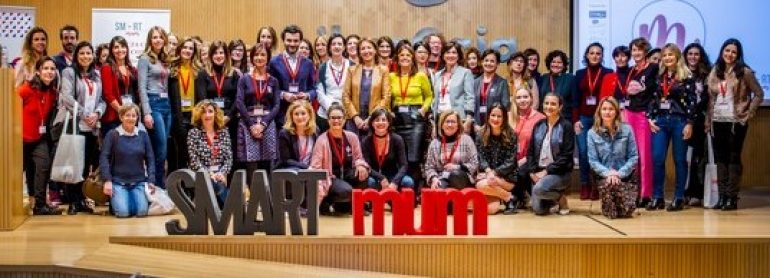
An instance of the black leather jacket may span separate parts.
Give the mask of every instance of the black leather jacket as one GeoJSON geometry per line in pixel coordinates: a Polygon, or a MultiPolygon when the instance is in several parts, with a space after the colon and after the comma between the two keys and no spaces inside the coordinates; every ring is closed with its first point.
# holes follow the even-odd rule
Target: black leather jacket
{"type": "Polygon", "coordinates": [[[535,124],[532,137],[527,154],[527,162],[523,165],[522,170],[527,173],[534,173],[545,169],[548,174],[563,175],[570,173],[574,166],[573,154],[575,141],[574,143],[575,133],[571,123],[561,116],[557,123],[553,128],[551,136],[551,149],[554,162],[544,168],[539,166],[540,155],[544,138],[548,130],[548,123],[546,118],[535,124]]]}

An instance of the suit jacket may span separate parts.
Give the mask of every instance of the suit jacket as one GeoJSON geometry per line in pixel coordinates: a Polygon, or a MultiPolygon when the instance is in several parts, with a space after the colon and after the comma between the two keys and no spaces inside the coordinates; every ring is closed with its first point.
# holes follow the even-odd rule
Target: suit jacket
{"type": "MultiPolygon", "coordinates": [[[[495,74],[491,82],[486,101],[484,105],[489,109],[494,103],[499,102],[504,106],[507,112],[510,108],[511,104],[508,83],[505,79],[496,74],[495,74]]],[[[474,100],[474,119],[477,125],[483,125],[484,123],[480,116],[479,107],[482,106],[481,99],[481,94],[483,79],[483,75],[475,79],[473,83],[474,100]]]]}
{"type": "MultiPolygon", "coordinates": [[[[372,74],[372,83],[368,107],[370,114],[377,108],[383,108],[390,112],[391,91],[390,86],[389,73],[386,67],[377,65],[373,67],[372,74]]],[[[355,65],[350,68],[348,74],[343,90],[343,105],[348,119],[355,117],[359,114],[361,82],[363,75],[363,66],[359,65],[355,65]]]]}
{"type": "MultiPolygon", "coordinates": [[[[452,110],[456,111],[460,115],[461,121],[465,119],[467,114],[473,116],[475,109],[475,100],[473,90],[473,75],[471,71],[461,66],[455,66],[452,70],[452,74],[448,83],[447,94],[449,93],[452,110]]],[[[433,83],[434,99],[432,105],[432,110],[435,113],[439,113],[439,103],[441,98],[442,76],[446,70],[446,67],[436,73],[434,76],[433,83]]]]}
{"type": "MultiPolygon", "coordinates": [[[[60,53],[51,57],[52,58],[54,62],[58,72],[62,74],[63,70],[70,66],[70,63],[68,63],[64,55],[64,52],[60,52],[60,53]]],[[[74,53],[73,56],[75,55],[74,53]]],[[[75,58],[74,56],[73,59],[75,58]]]]}
{"type": "MultiPolygon", "coordinates": [[[[312,61],[306,58],[298,58],[299,67],[296,78],[299,87],[299,91],[308,93],[311,101],[316,100],[316,85],[314,79],[315,73],[315,69],[312,61]]],[[[268,65],[268,72],[270,75],[278,80],[278,86],[281,92],[288,92],[291,79],[288,66],[284,61],[285,52],[274,56],[270,61],[268,65]]],[[[290,103],[281,98],[280,112],[276,120],[277,126],[282,126],[284,122],[285,113],[290,103]]]]}

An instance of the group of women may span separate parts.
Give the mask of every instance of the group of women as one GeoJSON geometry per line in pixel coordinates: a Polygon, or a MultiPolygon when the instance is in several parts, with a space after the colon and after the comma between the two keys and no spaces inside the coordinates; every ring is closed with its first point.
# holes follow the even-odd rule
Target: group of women
{"type": "MultiPolygon", "coordinates": [[[[249,48],[240,40],[203,42],[195,37],[180,38],[156,26],[148,32],[145,49],[134,67],[125,38],[116,35],[107,46],[96,49],[86,40],[77,44],[72,65],[59,74],[52,59],[47,57],[47,32],[35,27],[25,37],[23,60],[18,69],[18,92],[24,104],[24,165],[34,214],[61,214],[45,197],[52,150],[56,148],[57,126],[79,106],[77,131],[86,136],[86,168],[100,167],[106,195],[112,195],[112,208],[117,217],[144,216],[147,212],[146,189],[165,188],[166,172],[186,168],[209,173],[220,204],[225,200],[233,170],[318,169],[327,171],[327,179],[318,183],[321,213],[350,213],[352,189],[414,189],[419,199],[420,188],[477,188],[489,197],[488,212],[512,214],[526,205],[527,194],[535,214],[567,213],[566,195],[577,145],[582,199],[603,197],[603,212],[609,217],[629,217],[638,204],[651,210],[664,208],[665,158],[672,143],[676,171],[675,194],[667,210],[682,210],[687,196],[693,206],[702,193],[702,168],[696,163],[687,169],[686,146],[694,146],[697,159],[702,160],[706,134],[713,134],[720,186],[720,209],[736,209],[741,168],[740,154],[748,125],[764,95],[749,67],[744,63],[741,43],[733,38],[724,42],[713,70],[702,47],[694,42],[682,53],[674,43],[662,47],[660,64],[646,62],[650,44],[642,37],[612,51],[617,70],[603,67],[604,46],[592,43],[582,56],[585,67],[571,75],[567,55],[558,49],[545,56],[547,73],[537,73],[540,55],[532,49],[514,53],[507,63],[507,78],[497,74],[501,60],[498,51],[467,49],[435,33],[416,43],[335,34],[317,38],[312,44],[300,35],[298,68],[305,59],[314,65],[315,94],[288,95],[279,88],[282,81],[268,68],[272,57],[291,54],[276,52],[278,38],[273,27],[259,28],[256,44],[249,48]],[[692,175],[689,190],[685,190],[687,175],[692,175]]],[[[77,186],[67,186],[70,214],[89,211],[77,186]]],[[[280,35],[287,47],[289,35],[297,30],[288,27],[280,35]]]]}

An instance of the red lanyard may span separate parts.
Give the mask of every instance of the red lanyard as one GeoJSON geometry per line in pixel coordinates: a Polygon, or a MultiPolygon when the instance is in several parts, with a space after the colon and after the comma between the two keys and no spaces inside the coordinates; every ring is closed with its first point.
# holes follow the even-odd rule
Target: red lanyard
{"type": "Polygon", "coordinates": [[[45,107],[46,99],[48,96],[49,92],[47,91],[41,91],[40,94],[40,103],[38,111],[40,116],[40,126],[43,126],[45,122],[45,107]]]}
{"type": "MultiPolygon", "coordinates": [[[[304,158],[307,154],[309,148],[310,142],[310,136],[307,136],[305,139],[305,144],[301,144],[300,149],[299,158],[300,160],[304,160],[304,158]]],[[[301,140],[301,137],[297,137],[300,138],[301,140]]]]}
{"type": "MultiPolygon", "coordinates": [[[[165,82],[168,75],[168,69],[162,64],[161,63],[161,67],[160,78],[159,83],[160,87],[165,87],[164,84],[164,80],[165,82]]],[[[189,73],[188,75],[188,80],[189,78],[189,73]]]]}
{"type": "MultiPolygon", "coordinates": [[[[127,73],[127,75],[122,76],[122,79],[124,83],[125,89],[125,94],[123,95],[127,95],[129,94],[130,82],[130,77],[127,73]]],[[[128,73],[128,70],[127,71],[128,73]]]]}
{"type": "Polygon", "coordinates": [[[213,78],[215,83],[217,95],[221,98],[222,94],[222,90],[224,82],[225,77],[224,72],[219,79],[216,78],[216,74],[214,74],[214,78],[213,78]]]}
{"type": "Polygon", "coordinates": [[[183,91],[181,95],[187,95],[189,94],[188,90],[189,90],[190,81],[191,77],[191,72],[188,71],[186,80],[185,77],[180,73],[180,79],[183,91]]]}
{"type": "Polygon", "coordinates": [[[441,151],[444,161],[445,165],[451,162],[459,145],[460,145],[460,137],[458,134],[458,137],[448,157],[446,157],[442,154],[446,153],[446,137],[442,137],[441,147],[441,151]]]}
{"type": "Polygon", "coordinates": [[[400,101],[404,102],[406,101],[406,97],[410,81],[411,81],[412,76],[410,75],[407,80],[406,84],[405,84],[406,86],[403,85],[401,81],[403,80],[402,77],[399,77],[400,89],[402,100],[400,101]]]}
{"type": "Polygon", "coordinates": [[[672,78],[670,77],[669,77],[667,72],[664,72],[663,77],[662,75],[663,80],[662,84],[663,98],[666,98],[669,94],[670,90],[673,85],[674,82],[670,80],[672,78]]]}
{"type": "Polygon", "coordinates": [[[92,81],[89,79],[85,77],[82,77],[82,79],[86,84],[88,88],[88,94],[89,96],[93,95],[93,89],[94,85],[92,81]]]}
{"type": "Polygon", "coordinates": [[[550,87],[551,91],[549,92],[555,92],[555,82],[553,76],[554,75],[549,75],[550,87]]]}
{"type": "Polygon", "coordinates": [[[341,144],[338,145],[335,140],[333,136],[329,133],[327,135],[330,142],[329,142],[332,147],[333,153],[338,159],[341,165],[344,165],[345,151],[345,145],[344,132],[343,134],[343,138],[341,138],[341,144]]]}
{"type": "Polygon", "coordinates": [[[376,159],[378,163],[379,168],[382,169],[384,161],[388,153],[389,145],[389,134],[384,137],[386,142],[383,148],[378,147],[377,139],[373,138],[374,145],[376,154],[376,159]]]}
{"type": "Polygon", "coordinates": [[[627,94],[627,92],[628,86],[631,80],[639,73],[646,68],[648,64],[645,62],[644,66],[640,68],[641,67],[634,66],[630,71],[626,79],[625,86],[625,88],[619,81],[618,84],[623,94],[627,94]]]}
{"type": "Polygon", "coordinates": [[[258,104],[259,103],[260,103],[264,95],[267,90],[268,84],[268,78],[265,79],[267,80],[260,80],[260,85],[257,84],[257,78],[256,74],[252,74],[252,82],[255,92],[255,98],[258,104]]]}
{"type": "Polygon", "coordinates": [[[446,71],[442,76],[441,95],[442,100],[445,97],[449,83],[451,79],[452,75],[452,73],[449,74],[447,78],[446,71]]]}
{"type": "Polygon", "coordinates": [[[592,81],[591,74],[591,70],[589,69],[587,69],[588,84],[590,92],[590,95],[593,96],[596,85],[601,74],[601,69],[598,69],[596,75],[593,79],[593,83],[592,81]]]}
{"type": "Polygon", "coordinates": [[[290,76],[291,81],[295,83],[299,70],[300,60],[300,57],[295,58],[297,61],[294,69],[292,69],[288,60],[286,57],[286,55],[282,55],[282,59],[285,66],[290,76]]]}
{"type": "Polygon", "coordinates": [[[481,106],[486,106],[488,94],[488,92],[491,87],[491,82],[483,82],[482,89],[480,94],[481,106]]]}
{"type": "Polygon", "coordinates": [[[344,74],[345,66],[346,63],[343,61],[342,65],[342,69],[339,71],[339,75],[336,74],[331,62],[330,60],[329,68],[331,69],[334,80],[338,87],[341,85],[342,79],[344,74]]]}
{"type": "Polygon", "coordinates": [[[727,80],[725,80],[719,83],[719,88],[723,98],[727,97],[726,96],[727,88],[727,80]]]}
{"type": "Polygon", "coordinates": [[[219,146],[213,143],[218,140],[218,134],[216,134],[215,133],[213,141],[206,133],[205,137],[206,136],[207,143],[211,151],[212,159],[212,161],[216,161],[219,154],[219,146]]]}

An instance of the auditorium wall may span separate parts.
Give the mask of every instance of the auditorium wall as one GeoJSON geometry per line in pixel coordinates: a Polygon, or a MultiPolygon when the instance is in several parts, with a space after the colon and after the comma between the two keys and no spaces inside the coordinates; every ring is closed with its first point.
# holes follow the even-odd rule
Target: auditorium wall
{"type": "MultiPolygon", "coordinates": [[[[47,30],[50,36],[49,53],[57,53],[61,49],[57,31],[62,25],[71,24],[79,28],[83,39],[91,38],[91,9],[96,8],[135,9],[167,9],[171,11],[171,30],[180,35],[201,35],[205,40],[242,38],[248,45],[254,43],[259,26],[272,26],[278,30],[290,22],[300,26],[311,39],[322,33],[330,34],[336,25],[343,34],[355,33],[364,36],[389,35],[393,37],[411,39],[424,27],[432,27],[446,34],[448,38],[470,39],[471,45],[477,45],[479,38],[478,29],[487,29],[482,39],[489,46],[496,40],[514,41],[520,50],[531,46],[541,51],[541,55],[553,49],[570,50],[570,1],[502,0],[448,0],[437,6],[422,8],[414,6],[409,2],[432,2],[412,0],[322,0],[312,1],[290,0],[265,1],[261,0],[204,1],[162,0],[92,0],[88,1],[0,0],[0,5],[29,6],[37,8],[37,24],[47,30]]],[[[762,141],[770,129],[770,109],[761,109],[752,123],[745,146],[743,159],[745,167],[743,185],[770,187],[770,167],[766,160],[770,157],[770,148],[762,141]]],[[[669,159],[668,172],[669,185],[673,183],[673,170],[669,159]]]]}

